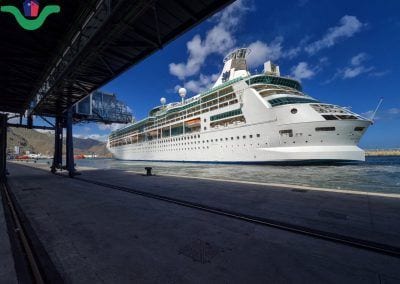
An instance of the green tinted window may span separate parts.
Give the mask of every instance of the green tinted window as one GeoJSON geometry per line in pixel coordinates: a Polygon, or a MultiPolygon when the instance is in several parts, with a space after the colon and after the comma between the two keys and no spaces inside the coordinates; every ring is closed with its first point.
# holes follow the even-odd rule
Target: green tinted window
{"type": "Polygon", "coordinates": [[[307,98],[303,98],[299,97],[300,98],[292,97],[281,97],[283,98],[278,98],[267,101],[271,104],[272,107],[289,104],[309,103],[315,103],[319,101],[307,98]]]}
{"type": "Polygon", "coordinates": [[[213,121],[230,117],[242,114],[242,110],[240,109],[235,110],[226,112],[216,115],[210,117],[210,120],[213,121]]]}
{"type": "Polygon", "coordinates": [[[296,81],[291,79],[281,77],[269,76],[255,76],[257,77],[253,77],[246,81],[248,85],[264,83],[262,84],[268,84],[279,85],[289,87],[295,89],[302,92],[302,88],[299,82],[296,81]]]}

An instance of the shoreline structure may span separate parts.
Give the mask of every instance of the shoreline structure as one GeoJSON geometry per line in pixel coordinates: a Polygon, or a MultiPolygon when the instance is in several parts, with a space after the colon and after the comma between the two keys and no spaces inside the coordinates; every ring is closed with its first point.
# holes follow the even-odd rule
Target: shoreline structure
{"type": "Polygon", "coordinates": [[[365,151],[365,155],[368,156],[400,156],[400,148],[396,149],[366,149],[365,151]]]}

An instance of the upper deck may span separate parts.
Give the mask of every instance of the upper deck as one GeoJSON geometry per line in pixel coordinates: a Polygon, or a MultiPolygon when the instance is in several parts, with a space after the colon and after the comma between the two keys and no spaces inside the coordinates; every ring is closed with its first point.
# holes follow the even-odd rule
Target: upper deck
{"type": "Polygon", "coordinates": [[[292,79],[283,77],[263,74],[259,74],[246,77],[246,78],[239,77],[224,83],[202,93],[188,99],[183,102],[174,102],[164,106],[157,106],[150,111],[148,117],[135,123],[112,132],[109,138],[115,138],[135,131],[142,132],[153,127],[161,127],[167,124],[179,121],[185,118],[189,118],[195,115],[213,110],[227,104],[237,103],[236,95],[233,89],[232,85],[241,81],[245,81],[248,87],[251,87],[265,84],[274,85],[291,89],[298,93],[302,90],[301,84],[297,81],[292,79]]]}

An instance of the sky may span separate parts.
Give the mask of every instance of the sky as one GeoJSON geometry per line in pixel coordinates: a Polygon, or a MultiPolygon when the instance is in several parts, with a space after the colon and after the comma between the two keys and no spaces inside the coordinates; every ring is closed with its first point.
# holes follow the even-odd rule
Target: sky
{"type": "MultiPolygon", "coordinates": [[[[227,53],[237,47],[249,47],[251,51],[248,61],[250,72],[262,71],[264,61],[270,60],[279,65],[282,75],[289,76],[301,81],[305,93],[323,102],[349,107],[355,112],[370,118],[381,97],[383,102],[375,117],[375,123],[369,129],[359,144],[365,148],[400,148],[400,92],[398,88],[400,63],[400,1],[392,0],[383,1],[301,0],[284,1],[238,0],[217,14],[205,21],[101,88],[101,90],[117,94],[119,99],[129,106],[137,120],[145,118],[150,109],[160,104],[160,97],[166,97],[167,103],[180,100],[176,90],[183,85],[188,91],[188,98],[211,87],[223,66],[222,61],[227,53]]],[[[75,136],[105,140],[109,133],[120,125],[104,125],[91,123],[74,126],[75,136]]]]}

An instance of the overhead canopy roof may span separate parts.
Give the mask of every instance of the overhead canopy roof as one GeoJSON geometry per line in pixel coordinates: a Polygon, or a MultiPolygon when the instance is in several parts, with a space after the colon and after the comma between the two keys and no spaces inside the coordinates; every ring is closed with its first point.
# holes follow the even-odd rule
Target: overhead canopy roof
{"type": "MultiPolygon", "coordinates": [[[[88,0],[84,1],[78,0],[52,1],[40,1],[41,9],[49,4],[59,4],[62,12],[49,16],[42,27],[34,31],[27,31],[21,28],[11,14],[0,13],[0,111],[16,112],[21,113],[30,108],[36,114],[53,116],[59,114],[94,90],[100,87],[162,47],[190,28],[197,24],[233,1],[231,0],[198,0],[194,1],[176,0],[135,0],[88,0]]],[[[0,6],[13,5],[22,8],[21,1],[1,1],[0,6]]]]}

